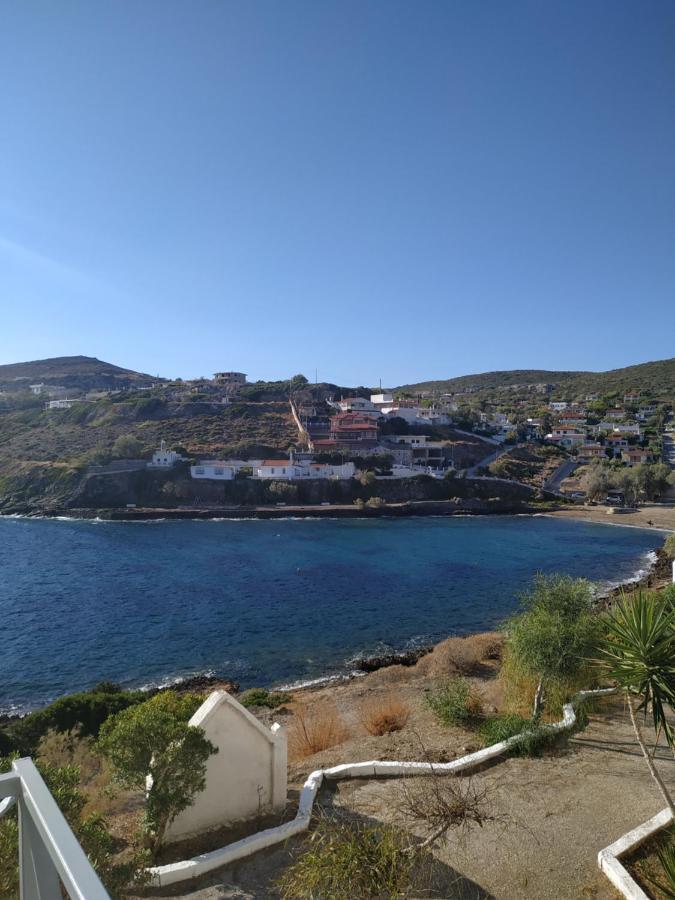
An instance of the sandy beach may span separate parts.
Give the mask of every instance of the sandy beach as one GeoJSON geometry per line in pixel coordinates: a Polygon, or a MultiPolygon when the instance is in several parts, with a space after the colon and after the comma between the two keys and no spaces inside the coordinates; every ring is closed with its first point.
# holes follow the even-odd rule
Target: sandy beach
{"type": "Polygon", "coordinates": [[[586,521],[593,521],[604,524],[611,524],[644,528],[652,528],[669,531],[675,531],[675,503],[646,503],[635,509],[619,509],[602,505],[592,506],[575,506],[563,507],[544,514],[558,517],[576,519],[586,521]]]}

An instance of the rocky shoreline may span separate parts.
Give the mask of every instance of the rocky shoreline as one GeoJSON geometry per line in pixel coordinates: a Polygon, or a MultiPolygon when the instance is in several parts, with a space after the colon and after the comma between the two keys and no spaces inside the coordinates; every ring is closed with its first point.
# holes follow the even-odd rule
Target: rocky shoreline
{"type": "Polygon", "coordinates": [[[387,503],[380,507],[359,506],[352,504],[308,505],[288,505],[244,507],[240,506],[166,508],[157,507],[97,508],[59,508],[39,510],[28,510],[6,514],[13,517],[92,519],[113,521],[248,519],[313,518],[358,518],[459,515],[532,514],[557,508],[555,504],[542,502],[537,504],[494,498],[484,499],[466,499],[405,501],[387,503]]]}

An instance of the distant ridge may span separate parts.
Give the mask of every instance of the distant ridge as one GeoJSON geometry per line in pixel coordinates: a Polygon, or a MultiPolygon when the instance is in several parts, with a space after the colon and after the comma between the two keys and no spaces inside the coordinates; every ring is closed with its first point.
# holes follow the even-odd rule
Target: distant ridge
{"type": "Polygon", "coordinates": [[[559,387],[559,393],[595,393],[604,394],[619,391],[645,391],[655,395],[675,396],[675,358],[660,360],[602,372],[580,371],[557,371],[534,369],[520,369],[490,372],[456,377],[451,379],[420,382],[401,386],[397,390],[414,392],[425,391],[458,392],[470,390],[475,391],[492,391],[517,385],[553,383],[559,387]]]}
{"type": "Polygon", "coordinates": [[[163,380],[146,374],[119,367],[93,357],[80,355],[51,358],[4,365],[0,365],[0,387],[17,388],[17,382],[53,384],[73,388],[86,389],[149,384],[163,380]]]}

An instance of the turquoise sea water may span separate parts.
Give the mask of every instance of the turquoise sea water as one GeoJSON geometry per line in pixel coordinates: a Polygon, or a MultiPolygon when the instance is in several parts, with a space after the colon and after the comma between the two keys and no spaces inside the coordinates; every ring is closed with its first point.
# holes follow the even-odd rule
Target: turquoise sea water
{"type": "Polygon", "coordinates": [[[583,575],[604,584],[621,582],[649,564],[647,554],[663,541],[659,532],[538,517],[505,517],[333,520],[110,522],[0,519],[0,710],[33,708],[63,693],[87,687],[104,678],[131,685],[164,683],[177,677],[209,671],[238,680],[244,685],[276,685],[347,671],[354,656],[407,647],[495,626],[514,608],[517,596],[537,571],[583,575]]]}

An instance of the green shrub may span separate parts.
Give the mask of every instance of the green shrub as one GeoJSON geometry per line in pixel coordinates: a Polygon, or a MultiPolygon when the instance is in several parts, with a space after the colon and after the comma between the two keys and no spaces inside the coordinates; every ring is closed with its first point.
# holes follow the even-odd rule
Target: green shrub
{"type": "Polygon", "coordinates": [[[426,696],[426,702],[439,719],[446,725],[473,726],[479,722],[483,715],[483,698],[481,692],[468,679],[461,677],[456,677],[447,680],[439,685],[426,696]]]}
{"type": "Polygon", "coordinates": [[[536,576],[531,590],[520,598],[520,612],[510,618],[505,625],[507,636],[505,662],[502,671],[508,690],[527,693],[532,683],[536,685],[533,708],[533,718],[540,719],[544,706],[545,693],[553,694],[562,686],[567,697],[571,687],[578,689],[591,678],[588,660],[592,657],[601,629],[599,617],[594,614],[592,587],[588,581],[557,574],[546,576],[541,574],[536,576]]]}
{"type": "Polygon", "coordinates": [[[283,873],[276,885],[283,900],[314,900],[319,897],[334,900],[374,900],[378,898],[389,898],[417,896],[421,888],[415,883],[419,881],[425,853],[414,846],[409,848],[405,833],[390,826],[342,823],[326,819],[321,821],[304,843],[299,855],[283,873]]]}
{"type": "Polygon", "coordinates": [[[246,707],[264,707],[274,709],[291,701],[292,697],[291,693],[270,691],[264,688],[252,688],[243,692],[238,699],[241,704],[246,707]]]}
{"type": "Polygon", "coordinates": [[[142,703],[125,709],[108,719],[101,727],[98,746],[113,766],[115,780],[124,787],[146,788],[145,823],[146,836],[151,837],[153,854],[157,853],[167,828],[176,816],[190,805],[195,795],[204,789],[206,782],[206,762],[210,755],[218,752],[218,748],[212,745],[201,728],[189,725],[189,720],[203,702],[200,695],[167,691],[158,694],[142,703]]]}
{"type": "Polygon", "coordinates": [[[111,691],[111,683],[103,683],[107,690],[76,693],[60,698],[45,708],[28,715],[9,729],[9,735],[15,746],[22,754],[31,755],[35,750],[41,738],[51,729],[59,731],[68,731],[78,728],[83,735],[96,737],[103,723],[112,715],[148,699],[147,693],[140,691],[111,691]]]}
{"type": "Polygon", "coordinates": [[[489,746],[525,732],[523,740],[512,747],[510,752],[514,755],[531,757],[540,755],[543,750],[553,744],[557,738],[557,734],[529,719],[524,718],[518,715],[509,713],[491,717],[483,722],[479,730],[479,735],[484,746],[489,746]]]}
{"type": "Polygon", "coordinates": [[[671,559],[675,559],[675,534],[670,534],[667,538],[664,544],[664,551],[671,559]]]}

